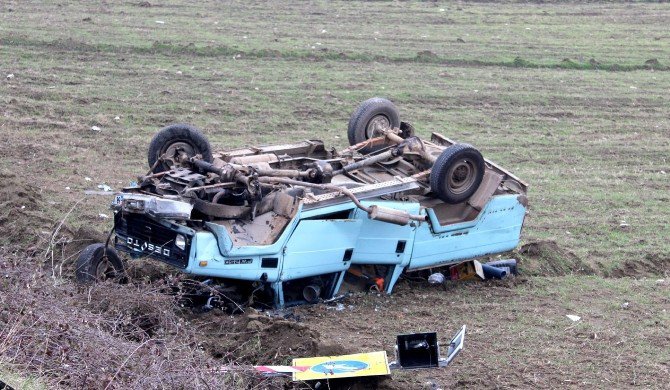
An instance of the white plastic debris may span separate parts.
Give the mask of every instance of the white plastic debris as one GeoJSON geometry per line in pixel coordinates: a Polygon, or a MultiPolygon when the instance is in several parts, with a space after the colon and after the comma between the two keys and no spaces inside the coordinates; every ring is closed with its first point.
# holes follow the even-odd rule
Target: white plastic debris
{"type": "Polygon", "coordinates": [[[432,285],[436,285],[443,284],[445,280],[445,276],[441,273],[437,273],[431,274],[428,278],[428,283],[432,285]]]}
{"type": "Polygon", "coordinates": [[[68,186],[65,187],[66,190],[70,190],[70,187],[68,186]]]}
{"type": "Polygon", "coordinates": [[[157,20],[156,19],[155,23],[160,24],[165,24],[165,21],[157,20]]]}
{"type": "Polygon", "coordinates": [[[109,186],[103,183],[104,184],[100,184],[96,187],[102,190],[107,192],[112,191],[112,188],[109,186]]]}
{"type": "Polygon", "coordinates": [[[184,73],[181,71],[177,71],[176,73],[177,75],[181,75],[184,73]]]}
{"type": "Polygon", "coordinates": [[[581,320],[581,317],[576,315],[571,315],[570,314],[566,315],[566,317],[574,322],[581,320]]]}
{"type": "Polygon", "coordinates": [[[99,216],[99,218],[104,219],[108,219],[109,217],[109,216],[103,213],[100,213],[99,216]]]}
{"type": "Polygon", "coordinates": [[[121,119],[120,116],[115,116],[114,120],[117,121],[119,121],[121,119]]]}
{"type": "Polygon", "coordinates": [[[93,131],[100,132],[102,129],[100,127],[96,126],[92,126],[91,129],[93,131]]]}
{"type": "Polygon", "coordinates": [[[339,311],[343,311],[345,308],[345,306],[341,303],[337,303],[337,305],[335,306],[327,306],[327,309],[339,311]]]}
{"type": "Polygon", "coordinates": [[[12,75],[11,73],[7,75],[6,78],[9,79],[13,79],[15,77],[13,73],[12,75]]]}

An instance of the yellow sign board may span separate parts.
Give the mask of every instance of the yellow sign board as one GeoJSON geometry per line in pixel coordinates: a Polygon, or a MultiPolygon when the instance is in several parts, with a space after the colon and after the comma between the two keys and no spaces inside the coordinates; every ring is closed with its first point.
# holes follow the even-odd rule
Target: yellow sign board
{"type": "Polygon", "coordinates": [[[356,377],[373,376],[390,375],[390,371],[385,350],[376,352],[364,353],[346,355],[322,357],[298,358],[293,360],[293,366],[309,367],[310,368],[302,372],[293,372],[293,381],[303,381],[325,379],[347,378],[356,377]]]}

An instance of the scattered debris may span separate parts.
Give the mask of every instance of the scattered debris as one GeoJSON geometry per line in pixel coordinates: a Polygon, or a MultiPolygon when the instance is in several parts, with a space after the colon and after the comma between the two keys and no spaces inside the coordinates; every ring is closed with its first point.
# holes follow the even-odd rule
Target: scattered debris
{"type": "Polygon", "coordinates": [[[340,303],[336,303],[338,304],[334,306],[327,306],[327,309],[331,310],[342,311],[346,308],[345,307],[344,304],[340,303]]]}
{"type": "Polygon", "coordinates": [[[428,278],[428,280],[429,284],[434,285],[440,285],[444,283],[445,281],[445,276],[441,273],[437,273],[431,274],[428,278]]]}
{"type": "Polygon", "coordinates": [[[160,24],[165,24],[165,21],[164,21],[159,20],[155,21],[155,23],[160,24]]]}
{"type": "MultiPolygon", "coordinates": [[[[488,279],[502,279],[504,278],[508,275],[508,271],[502,268],[495,267],[487,264],[482,264],[481,266],[484,273],[485,278],[488,279]]],[[[506,267],[504,267],[508,269],[510,268],[506,267]]]]}
{"type": "Polygon", "coordinates": [[[90,128],[91,131],[100,132],[102,130],[99,126],[95,126],[95,125],[90,128]]]}
{"type": "Polygon", "coordinates": [[[304,370],[297,369],[292,372],[293,381],[309,381],[325,379],[350,378],[356,377],[379,376],[386,376],[391,374],[387,356],[385,351],[362,353],[338,356],[325,356],[293,359],[292,366],[297,367],[310,367],[304,370]]]}
{"type": "Polygon", "coordinates": [[[484,264],[486,265],[499,268],[506,270],[508,275],[510,274],[517,275],[518,273],[517,267],[517,263],[516,259],[504,259],[500,260],[491,261],[484,264]]]}
{"type": "Polygon", "coordinates": [[[449,343],[446,358],[441,358],[437,337],[437,333],[433,332],[398,335],[395,349],[396,353],[396,361],[390,364],[391,369],[433,368],[440,367],[446,367],[458,354],[463,349],[466,330],[466,325],[463,325],[459,332],[456,333],[449,343]]]}
{"type": "Polygon", "coordinates": [[[16,76],[15,75],[10,73],[11,74],[9,74],[5,77],[8,79],[12,79],[16,76]]]}
{"type": "Polygon", "coordinates": [[[574,322],[581,320],[581,317],[576,315],[571,315],[570,314],[566,315],[566,317],[574,322]]]}
{"type": "Polygon", "coordinates": [[[449,267],[450,275],[450,280],[470,280],[478,278],[482,280],[487,279],[482,268],[482,264],[476,260],[469,260],[449,267]]]}
{"type": "Polygon", "coordinates": [[[113,190],[112,187],[109,186],[103,183],[101,184],[100,184],[96,187],[104,191],[109,192],[113,190]]]}
{"type": "Polygon", "coordinates": [[[101,213],[98,215],[100,219],[107,219],[110,217],[107,214],[101,213]]]}

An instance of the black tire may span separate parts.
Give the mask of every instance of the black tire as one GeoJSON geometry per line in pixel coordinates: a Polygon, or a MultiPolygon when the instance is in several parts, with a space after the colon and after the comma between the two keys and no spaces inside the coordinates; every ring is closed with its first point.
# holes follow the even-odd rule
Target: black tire
{"type": "Polygon", "coordinates": [[[440,199],[449,204],[456,204],[467,200],[474,194],[479,187],[483,178],[485,167],[484,159],[480,152],[472,146],[467,144],[455,144],[445,149],[436,160],[432,168],[430,175],[430,184],[432,192],[440,199]]]}
{"type": "MultiPolygon", "coordinates": [[[[395,105],[390,101],[383,98],[375,97],[362,102],[352,115],[349,122],[348,129],[348,138],[350,146],[364,141],[375,136],[374,129],[377,126],[387,126],[391,128],[398,128],[400,125],[399,112],[395,105]]],[[[365,148],[360,152],[367,153],[378,148],[365,148]]]]}
{"type": "MultiPolygon", "coordinates": [[[[213,161],[212,150],[207,138],[203,135],[201,131],[194,127],[186,124],[174,124],[163,128],[155,134],[150,143],[148,150],[148,159],[149,167],[153,167],[156,162],[163,154],[168,153],[168,157],[175,152],[176,148],[183,148],[189,156],[200,154],[204,160],[211,163],[213,161]]],[[[171,169],[170,163],[160,162],[153,170],[154,174],[171,169]]]]}
{"type": "Polygon", "coordinates": [[[87,284],[112,279],[122,279],[125,273],[124,265],[122,261],[115,250],[111,247],[105,250],[105,244],[101,243],[96,243],[88,246],[81,252],[76,262],[76,278],[78,282],[87,284]]]}

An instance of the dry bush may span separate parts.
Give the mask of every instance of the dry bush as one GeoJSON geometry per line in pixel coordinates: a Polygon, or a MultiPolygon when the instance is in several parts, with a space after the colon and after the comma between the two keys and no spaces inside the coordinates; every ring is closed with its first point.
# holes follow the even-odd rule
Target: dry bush
{"type": "Polygon", "coordinates": [[[202,389],[215,388],[272,388],[271,382],[259,379],[248,366],[236,365],[229,371],[221,371],[222,362],[211,357],[200,347],[198,330],[185,320],[173,297],[160,293],[159,288],[152,284],[118,285],[110,282],[84,287],[67,280],[53,278],[51,271],[39,267],[34,259],[22,258],[15,254],[0,253],[0,363],[23,375],[40,378],[51,388],[133,389],[138,388],[202,389]]]}

